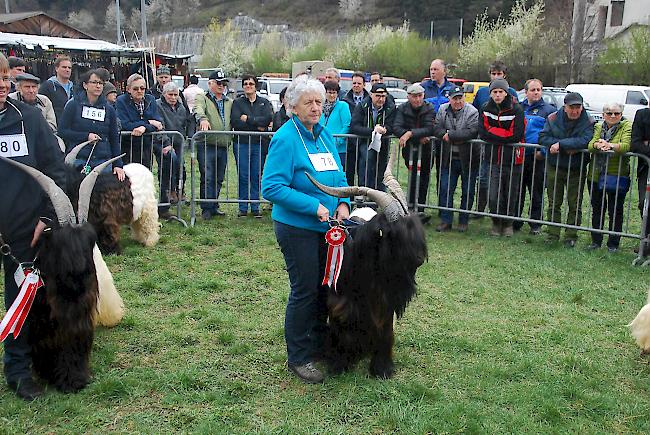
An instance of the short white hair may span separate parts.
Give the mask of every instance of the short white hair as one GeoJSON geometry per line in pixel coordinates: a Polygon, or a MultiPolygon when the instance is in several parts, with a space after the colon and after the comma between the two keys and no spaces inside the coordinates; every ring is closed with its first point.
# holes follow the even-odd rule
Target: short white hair
{"type": "Polygon", "coordinates": [[[332,72],[334,73],[336,78],[339,80],[340,80],[341,76],[339,70],[335,68],[331,67],[325,70],[325,74],[332,72]]]}
{"type": "Polygon", "coordinates": [[[624,104],[623,104],[616,102],[610,102],[603,105],[603,112],[610,111],[614,111],[623,112],[624,108],[624,104]]]}
{"type": "Polygon", "coordinates": [[[171,92],[177,91],[180,89],[179,88],[176,83],[172,82],[167,82],[163,87],[163,94],[165,94],[171,92]]]}
{"type": "Polygon", "coordinates": [[[308,76],[303,74],[296,77],[288,87],[286,92],[285,97],[290,109],[293,109],[297,104],[303,94],[308,93],[317,92],[324,101],[325,97],[325,89],[322,83],[318,80],[309,78],[308,76]]]}
{"type": "Polygon", "coordinates": [[[144,77],[139,74],[135,73],[131,75],[130,75],[127,80],[127,87],[130,88],[131,86],[135,81],[142,80],[144,81],[144,77]]]}

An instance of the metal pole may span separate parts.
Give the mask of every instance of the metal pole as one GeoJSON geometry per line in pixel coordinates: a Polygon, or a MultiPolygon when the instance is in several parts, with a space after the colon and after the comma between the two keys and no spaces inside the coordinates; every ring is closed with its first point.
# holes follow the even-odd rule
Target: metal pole
{"type": "Polygon", "coordinates": [[[10,12],[9,0],[5,0],[5,9],[7,14],[11,13],[10,12]]]}
{"type": "Polygon", "coordinates": [[[121,27],[120,8],[120,4],[119,0],[115,0],[116,6],[116,17],[117,37],[117,44],[120,45],[121,43],[121,27]]]}
{"type": "Polygon", "coordinates": [[[430,41],[432,44],[433,40],[434,25],[433,21],[430,21],[430,41]]]}
{"type": "Polygon", "coordinates": [[[142,38],[143,46],[148,46],[147,30],[146,21],[146,9],[145,0],[141,0],[141,18],[142,38]]]}
{"type": "Polygon", "coordinates": [[[463,17],[461,17],[460,20],[459,37],[459,45],[462,45],[463,39],[463,17]]]}

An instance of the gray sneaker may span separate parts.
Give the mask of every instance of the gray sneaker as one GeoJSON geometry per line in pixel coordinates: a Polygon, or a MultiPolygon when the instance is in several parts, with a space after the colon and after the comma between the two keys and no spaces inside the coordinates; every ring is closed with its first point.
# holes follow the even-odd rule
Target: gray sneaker
{"type": "Polygon", "coordinates": [[[323,382],[324,377],[322,373],[312,362],[309,362],[301,366],[295,365],[288,365],[289,369],[298,377],[304,382],[310,384],[320,383],[323,382]]]}

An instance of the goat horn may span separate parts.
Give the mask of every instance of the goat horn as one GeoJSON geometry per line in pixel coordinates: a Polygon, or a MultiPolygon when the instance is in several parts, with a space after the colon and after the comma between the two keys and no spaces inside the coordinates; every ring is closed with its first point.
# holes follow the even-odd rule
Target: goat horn
{"type": "Polygon", "coordinates": [[[62,189],[49,177],[38,170],[32,167],[5,157],[0,156],[2,160],[21,169],[26,172],[35,179],[49,197],[57,216],[58,221],[61,226],[74,223],[75,217],[74,210],[68,197],[62,189]]]}
{"type": "Polygon", "coordinates": [[[64,159],[66,165],[73,166],[77,156],[83,147],[95,141],[87,141],[77,145],[66,155],[65,160],[64,159]]]}
{"type": "Polygon", "coordinates": [[[399,183],[393,175],[392,172],[392,168],[396,159],[393,157],[397,155],[397,151],[394,155],[389,149],[389,160],[384,173],[383,182],[384,184],[392,195],[399,203],[404,212],[405,215],[408,215],[408,209],[406,197],[399,183]]]}
{"type": "Polygon", "coordinates": [[[79,193],[77,219],[79,224],[85,223],[87,221],[91,196],[96,180],[99,175],[108,165],[126,155],[126,153],[124,153],[119,156],[113,158],[95,167],[84,179],[81,183],[79,189],[79,193]]]}
{"type": "Polygon", "coordinates": [[[336,197],[347,197],[355,195],[362,195],[366,196],[376,203],[379,207],[383,209],[389,206],[389,205],[396,200],[390,195],[384,192],[363,186],[333,187],[326,186],[320,183],[312,177],[309,173],[305,172],[305,174],[314,185],[323,192],[336,197]]]}

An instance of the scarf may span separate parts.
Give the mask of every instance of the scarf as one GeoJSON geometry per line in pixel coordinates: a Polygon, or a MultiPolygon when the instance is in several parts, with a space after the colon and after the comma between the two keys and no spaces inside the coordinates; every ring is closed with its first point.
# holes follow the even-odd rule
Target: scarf
{"type": "Polygon", "coordinates": [[[324,112],[326,118],[328,118],[330,115],[337,101],[333,102],[333,103],[328,100],[326,100],[323,106],[323,114],[324,112]]]}

